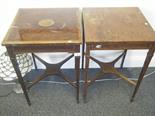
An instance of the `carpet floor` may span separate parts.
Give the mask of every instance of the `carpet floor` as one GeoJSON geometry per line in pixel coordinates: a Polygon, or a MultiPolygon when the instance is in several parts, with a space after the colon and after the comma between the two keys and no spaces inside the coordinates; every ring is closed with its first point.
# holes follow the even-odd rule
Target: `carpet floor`
{"type": "MultiPolygon", "coordinates": [[[[0,97],[0,116],[155,116],[155,78],[155,74],[152,74],[144,79],[136,96],[134,102],[130,103],[129,100],[133,91],[134,87],[122,80],[117,80],[98,82],[95,83],[89,87],[87,99],[87,103],[83,103],[82,92],[82,82],[80,88],[80,102],[78,105],[76,102],[76,93],[74,88],[68,84],[64,84],[41,82],[32,87],[29,94],[32,104],[31,106],[28,106],[24,97],[23,94],[19,94],[13,93],[6,97],[0,97]]],[[[137,78],[139,73],[141,69],[139,68],[125,68],[119,70],[129,77],[137,78]]],[[[4,85],[0,84],[0,96],[5,94],[12,90],[15,85],[9,84],[11,85],[4,85]]],[[[33,70],[24,78],[30,81],[36,77],[37,75],[41,74],[43,70],[33,70]]],[[[74,79],[74,70],[70,69],[65,69],[64,72],[67,76],[73,77],[69,79],[74,79]]],[[[47,78],[43,81],[55,81],[64,82],[61,78],[56,77],[52,76],[54,77],[47,78]]],[[[92,77],[99,69],[91,69],[89,73],[89,77],[92,77]]],[[[109,79],[117,78],[112,75],[108,75],[104,78],[109,79]]],[[[155,68],[149,68],[146,74],[148,74],[155,70],[155,68]]],[[[83,79],[82,74],[84,72],[81,72],[81,79],[83,79]]],[[[6,83],[1,80],[0,79],[0,83],[6,83]]]]}

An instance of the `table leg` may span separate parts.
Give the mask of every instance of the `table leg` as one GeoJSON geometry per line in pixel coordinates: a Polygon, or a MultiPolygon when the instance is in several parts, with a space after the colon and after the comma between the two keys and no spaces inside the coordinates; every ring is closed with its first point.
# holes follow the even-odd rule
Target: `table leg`
{"type": "Polygon", "coordinates": [[[81,69],[84,69],[84,53],[85,47],[85,43],[83,43],[82,46],[82,62],[81,69]]]}
{"type": "Polygon", "coordinates": [[[136,94],[139,88],[145,73],[146,72],[150,62],[152,58],[154,53],[154,49],[150,48],[152,49],[149,49],[149,50],[146,57],[143,67],[140,74],[135,88],[130,101],[132,102],[133,101],[136,94]]]}
{"type": "Polygon", "coordinates": [[[82,14],[82,28],[83,26],[82,31],[82,41],[83,39],[82,46],[82,62],[81,69],[84,69],[84,63],[85,49],[85,33],[84,26],[83,13],[82,14]]]}
{"type": "Polygon", "coordinates": [[[86,76],[88,76],[89,62],[89,50],[87,50],[86,53],[85,57],[86,56],[85,64],[84,77],[84,90],[83,94],[84,102],[86,102],[87,98],[85,97],[87,97],[88,83],[88,77],[86,76]]]}
{"type": "Polygon", "coordinates": [[[79,103],[79,83],[80,69],[80,56],[75,56],[75,63],[76,77],[76,82],[77,96],[77,103],[79,103]]]}
{"type": "Polygon", "coordinates": [[[122,69],[124,64],[124,63],[127,51],[127,49],[125,49],[124,53],[125,51],[125,53],[122,58],[121,67],[122,69]]]}
{"type": "Polygon", "coordinates": [[[28,94],[25,84],[20,71],[16,58],[16,56],[12,48],[7,48],[7,51],[13,66],[18,78],[18,80],[21,86],[23,91],[28,104],[30,107],[31,104],[28,94]]]}
{"type": "Polygon", "coordinates": [[[36,70],[37,68],[36,61],[34,55],[34,53],[32,53],[32,57],[35,68],[36,70]]]}

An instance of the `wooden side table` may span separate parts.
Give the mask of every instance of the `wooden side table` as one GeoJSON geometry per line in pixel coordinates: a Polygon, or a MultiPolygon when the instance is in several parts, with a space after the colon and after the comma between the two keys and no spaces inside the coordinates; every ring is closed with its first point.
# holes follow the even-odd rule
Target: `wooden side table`
{"type": "Polygon", "coordinates": [[[66,62],[75,55],[74,54],[75,53],[79,53],[80,51],[80,44],[82,43],[81,30],[81,14],[78,8],[34,8],[30,9],[19,9],[19,10],[13,22],[4,39],[2,43],[3,46],[6,46],[9,55],[16,73],[18,77],[19,83],[20,83],[24,93],[26,99],[28,104],[31,105],[27,90],[35,84],[46,77],[50,75],[58,75],[61,77],[71,85],[76,88],[77,94],[77,102],[79,102],[79,69],[80,57],[81,56],[77,55],[75,57],[76,83],[75,83],[67,78],[62,72],[60,68],[66,62]],[[32,84],[27,86],[20,72],[16,58],[16,54],[20,54],[18,53],[32,53],[33,58],[36,69],[35,57],[36,58],[46,66],[46,68],[45,72],[32,82],[32,84]],[[73,54],[67,58],[61,62],[57,64],[50,64],[46,62],[33,53],[36,52],[68,52],[73,54]]]}
{"type": "Polygon", "coordinates": [[[154,51],[155,47],[155,33],[139,9],[135,7],[127,7],[125,8],[84,8],[83,13],[85,40],[86,42],[86,54],[85,52],[86,58],[85,78],[84,91],[84,98],[86,101],[86,98],[88,86],[92,84],[97,79],[102,75],[111,73],[123,79],[136,87],[135,88],[131,100],[132,102],[137,92],[141,82],[147,69],[150,62],[153,56],[154,51]],[[128,78],[121,73],[116,69],[114,68],[114,64],[126,53],[124,52],[117,58],[113,61],[109,63],[102,62],[98,60],[91,56],[90,55],[90,51],[93,50],[124,50],[127,49],[147,49],[149,50],[142,69],[138,79],[138,81],[133,81],[128,78]],[[97,63],[100,67],[102,71],[95,75],[97,76],[92,79],[93,80],[88,79],[88,75],[87,73],[89,65],[89,59],[91,59],[97,63]]]}

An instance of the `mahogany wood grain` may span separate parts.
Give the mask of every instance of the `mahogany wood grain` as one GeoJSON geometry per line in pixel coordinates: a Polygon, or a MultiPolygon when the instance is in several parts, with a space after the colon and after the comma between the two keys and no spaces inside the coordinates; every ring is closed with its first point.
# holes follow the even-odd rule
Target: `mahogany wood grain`
{"type": "Polygon", "coordinates": [[[75,56],[75,64],[76,80],[75,78],[76,83],[75,83],[67,78],[61,71],[61,66],[66,62],[72,57],[73,57],[75,53],[79,53],[80,51],[80,45],[82,42],[81,29],[82,31],[81,22],[81,13],[79,9],[77,8],[30,8],[32,9],[26,8],[28,9],[19,9],[16,16],[5,37],[2,43],[2,45],[6,46],[9,55],[14,68],[17,74],[18,78],[19,81],[22,87],[25,97],[27,101],[28,105],[32,105],[29,98],[27,89],[28,89],[43,79],[50,75],[54,75],[56,74],[63,78],[65,82],[66,81],[76,89],[76,90],[77,96],[76,94],[77,103],[79,103],[79,74],[80,76],[79,66],[80,56],[75,56]],[[46,67],[44,74],[39,76],[38,78],[34,80],[30,86],[27,86],[24,81],[18,66],[18,64],[15,56],[20,53],[32,53],[32,55],[35,67],[37,70],[37,66],[35,60],[36,58],[43,63],[46,67]],[[34,52],[66,52],[73,53],[73,55],[70,57],[56,64],[49,64],[44,61],[34,54],[34,52]]]}
{"type": "Polygon", "coordinates": [[[78,8],[33,8],[29,9],[20,9],[19,10],[4,40],[2,43],[2,44],[6,46],[11,45],[19,45],[19,44],[23,45],[27,44],[25,45],[31,44],[29,45],[44,44],[68,44],[72,43],[74,44],[78,44],[82,42],[81,33],[81,14],[78,8]],[[51,20],[55,23],[53,25],[49,26],[41,26],[40,27],[39,22],[43,20],[51,20]]]}

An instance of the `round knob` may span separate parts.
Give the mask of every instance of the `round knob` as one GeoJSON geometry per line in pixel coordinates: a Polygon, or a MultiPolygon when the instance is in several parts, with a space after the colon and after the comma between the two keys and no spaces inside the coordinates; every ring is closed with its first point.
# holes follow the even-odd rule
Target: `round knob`
{"type": "Polygon", "coordinates": [[[96,48],[101,48],[103,46],[101,45],[96,45],[96,48]]]}

